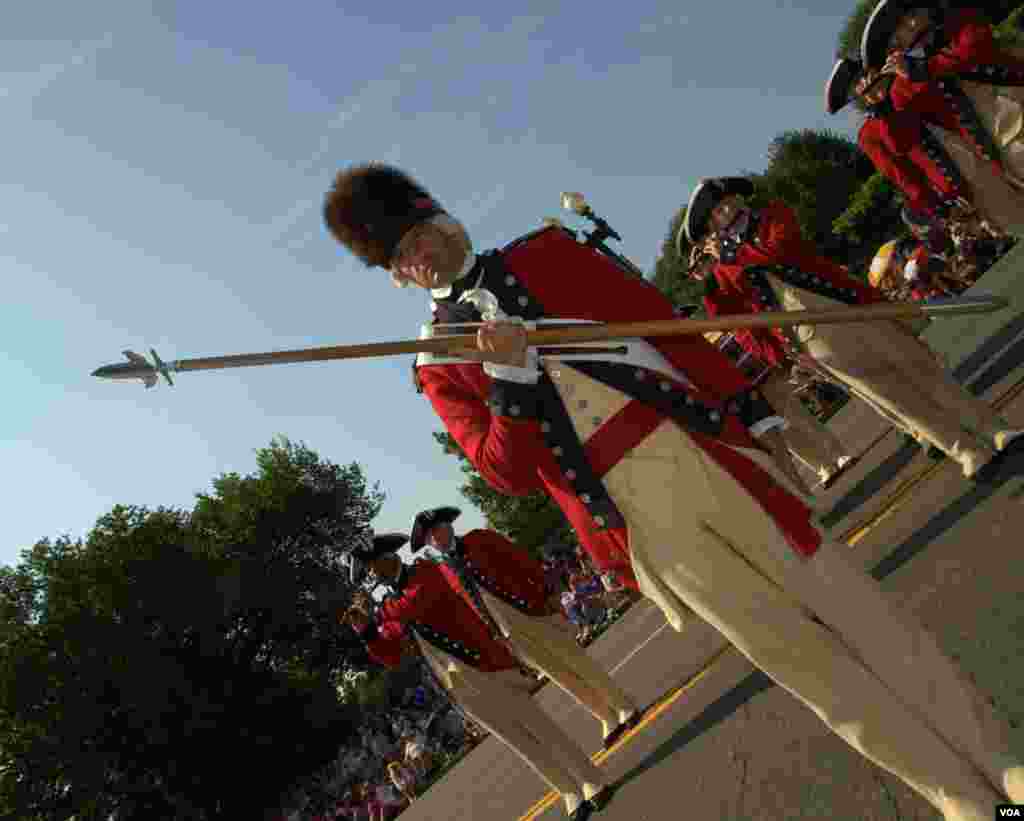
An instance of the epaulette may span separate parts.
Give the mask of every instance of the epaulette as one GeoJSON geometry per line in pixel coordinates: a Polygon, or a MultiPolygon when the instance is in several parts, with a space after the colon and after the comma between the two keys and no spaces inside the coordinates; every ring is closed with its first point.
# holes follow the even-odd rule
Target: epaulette
{"type": "Polygon", "coordinates": [[[556,225],[545,225],[533,231],[527,233],[513,240],[504,246],[500,251],[505,252],[542,234],[551,231],[561,231],[571,238],[576,239],[577,237],[575,232],[560,224],[556,225]]]}

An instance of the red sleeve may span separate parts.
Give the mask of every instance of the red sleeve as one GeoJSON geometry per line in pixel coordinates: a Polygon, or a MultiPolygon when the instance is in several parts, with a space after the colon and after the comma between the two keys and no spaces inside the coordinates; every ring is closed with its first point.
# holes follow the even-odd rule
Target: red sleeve
{"type": "Polygon", "coordinates": [[[376,636],[365,644],[370,657],[379,664],[391,668],[396,668],[400,666],[403,653],[403,641],[404,629],[401,623],[394,621],[386,621],[378,626],[376,636]]]}
{"type": "Polygon", "coordinates": [[[433,597],[431,587],[437,588],[437,580],[440,576],[430,572],[433,568],[420,563],[415,571],[410,569],[408,579],[400,597],[385,600],[380,607],[381,623],[394,622],[403,625],[413,621],[422,620],[426,615],[433,597]]]}
{"type": "Polygon", "coordinates": [[[420,385],[447,429],[482,477],[495,489],[507,495],[522,496],[543,488],[536,469],[540,453],[546,453],[537,420],[493,416],[484,398],[465,378],[468,368],[477,368],[481,373],[473,375],[484,379],[481,366],[430,365],[419,368],[420,385]]]}
{"type": "Polygon", "coordinates": [[[977,10],[965,9],[951,16],[953,24],[950,38],[946,46],[928,60],[928,73],[931,79],[970,71],[979,66],[999,62],[999,56],[991,26],[988,22],[977,10]]]}
{"type": "Polygon", "coordinates": [[[462,540],[468,544],[476,544],[487,550],[498,554],[515,563],[521,571],[525,571],[540,579],[542,588],[544,575],[543,566],[529,552],[501,534],[493,530],[475,529],[463,535],[462,540]]]}
{"type": "MultiPolygon", "coordinates": [[[[873,121],[862,127],[858,141],[860,148],[871,160],[878,170],[904,193],[911,208],[922,213],[932,214],[938,203],[938,199],[926,174],[904,154],[895,153],[879,130],[878,121],[873,121]]],[[[889,129],[896,130],[901,126],[890,124],[889,129]]]]}
{"type": "Polygon", "coordinates": [[[766,222],[762,227],[760,236],[766,253],[773,257],[786,258],[800,254],[804,249],[804,240],[795,211],[780,201],[773,201],[761,212],[766,222]]]}

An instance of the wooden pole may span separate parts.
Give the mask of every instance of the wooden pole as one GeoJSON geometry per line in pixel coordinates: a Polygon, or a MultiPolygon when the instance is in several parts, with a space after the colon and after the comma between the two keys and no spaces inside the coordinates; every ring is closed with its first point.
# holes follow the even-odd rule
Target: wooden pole
{"type": "MultiPolygon", "coordinates": [[[[1007,306],[1008,302],[1002,297],[952,298],[936,304],[886,303],[811,311],[770,312],[734,315],[705,320],[675,319],[612,323],[560,323],[527,331],[527,344],[532,347],[636,338],[702,334],[719,331],[891,320],[991,312],[1007,306]]],[[[371,343],[185,359],[167,363],[173,371],[179,372],[279,364],[393,356],[426,352],[457,357],[460,349],[476,349],[475,333],[467,333],[426,339],[371,343]]]]}

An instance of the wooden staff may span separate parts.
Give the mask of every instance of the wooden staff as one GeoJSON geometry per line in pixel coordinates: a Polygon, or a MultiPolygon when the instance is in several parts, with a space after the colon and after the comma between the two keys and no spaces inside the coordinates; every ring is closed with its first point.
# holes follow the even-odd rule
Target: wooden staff
{"type": "MultiPolygon", "coordinates": [[[[993,296],[952,297],[925,303],[885,303],[811,311],[781,311],[734,315],[704,320],[674,319],[608,323],[538,321],[536,329],[527,330],[527,346],[538,348],[538,354],[554,356],[583,352],[566,346],[578,343],[725,332],[743,329],[763,329],[805,325],[819,325],[949,316],[992,312],[1009,306],[1005,298],[993,296]]],[[[129,361],[100,367],[92,375],[112,379],[141,379],[148,388],[156,383],[158,373],[173,385],[170,373],[291,363],[367,358],[424,353],[457,357],[460,350],[476,349],[475,323],[435,327],[439,330],[473,331],[430,338],[195,358],[163,362],[152,348],[153,364],[132,350],[124,352],[129,361]]],[[[601,350],[587,349],[587,353],[600,354],[601,350]]],[[[610,349],[614,353],[622,353],[620,348],[610,349]]]]}

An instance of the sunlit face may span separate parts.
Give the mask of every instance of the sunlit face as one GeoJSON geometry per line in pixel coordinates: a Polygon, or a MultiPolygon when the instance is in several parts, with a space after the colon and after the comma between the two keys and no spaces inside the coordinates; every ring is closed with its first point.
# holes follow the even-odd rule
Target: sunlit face
{"type": "Polygon", "coordinates": [[[721,199],[712,210],[709,219],[709,226],[712,232],[719,232],[729,228],[746,208],[744,198],[738,195],[728,195],[721,199]]]}
{"type": "Polygon", "coordinates": [[[447,523],[440,523],[433,526],[428,532],[426,536],[426,540],[429,545],[440,550],[444,550],[450,547],[454,538],[454,530],[451,524],[447,523]]]}
{"type": "Polygon", "coordinates": [[[893,79],[892,75],[872,71],[864,75],[855,85],[854,89],[856,93],[866,105],[871,106],[877,105],[886,99],[893,79]]]}
{"type": "Polygon", "coordinates": [[[927,7],[916,7],[907,12],[899,21],[890,38],[890,48],[894,50],[905,51],[915,46],[921,37],[931,28],[932,23],[927,7]]]}
{"type": "Polygon", "coordinates": [[[405,233],[397,246],[389,267],[394,281],[399,285],[413,284],[425,289],[443,288],[453,283],[461,271],[471,250],[471,243],[464,229],[458,225],[441,225],[429,222],[422,222],[405,233]]]}

